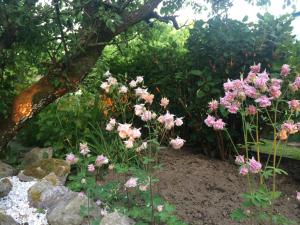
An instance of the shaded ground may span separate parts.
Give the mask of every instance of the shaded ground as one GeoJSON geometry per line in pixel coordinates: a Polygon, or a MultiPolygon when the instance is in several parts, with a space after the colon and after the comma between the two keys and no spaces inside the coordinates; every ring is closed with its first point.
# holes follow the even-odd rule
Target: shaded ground
{"type": "MultiPolygon", "coordinates": [[[[239,195],[246,190],[246,180],[238,175],[238,167],[230,163],[208,158],[200,154],[195,154],[190,148],[178,151],[172,150],[163,150],[161,156],[161,160],[164,165],[164,169],[159,174],[159,191],[162,196],[176,207],[178,216],[190,225],[227,225],[238,224],[230,219],[230,213],[239,206],[241,200],[239,195]]],[[[299,205],[295,199],[295,194],[296,190],[300,190],[300,181],[295,179],[293,175],[300,175],[300,161],[289,161],[283,160],[283,165],[293,172],[291,177],[282,177],[277,181],[280,185],[280,191],[284,192],[278,207],[280,213],[290,218],[300,224],[300,209],[299,205]]]]}

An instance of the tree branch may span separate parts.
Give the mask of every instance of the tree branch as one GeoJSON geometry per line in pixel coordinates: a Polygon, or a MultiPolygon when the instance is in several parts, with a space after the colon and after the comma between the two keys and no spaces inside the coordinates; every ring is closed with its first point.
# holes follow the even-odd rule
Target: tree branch
{"type": "Polygon", "coordinates": [[[162,22],[163,22],[167,23],[171,21],[173,24],[174,28],[178,30],[179,28],[180,30],[180,28],[176,20],[176,16],[161,16],[157,13],[155,12],[151,12],[153,13],[149,14],[149,18],[146,18],[149,20],[153,18],[154,19],[156,19],[162,22]]]}

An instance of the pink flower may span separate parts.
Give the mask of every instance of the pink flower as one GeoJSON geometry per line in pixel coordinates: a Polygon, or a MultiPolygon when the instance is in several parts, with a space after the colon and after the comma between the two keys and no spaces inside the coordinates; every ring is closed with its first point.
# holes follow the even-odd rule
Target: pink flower
{"type": "Polygon", "coordinates": [[[78,158],[72,153],[68,154],[66,156],[66,161],[71,165],[76,164],[78,162],[78,158]]]}
{"type": "Polygon", "coordinates": [[[281,129],[286,131],[290,134],[293,134],[298,132],[297,124],[295,124],[292,122],[286,122],[281,125],[281,129]]]}
{"type": "Polygon", "coordinates": [[[276,86],[280,87],[282,82],[282,80],[281,79],[277,79],[273,78],[272,80],[271,78],[271,84],[272,86],[276,86]]]}
{"type": "Polygon", "coordinates": [[[94,172],[95,170],[95,168],[93,164],[89,164],[88,167],[88,171],[90,172],[94,172]]]}
{"type": "Polygon", "coordinates": [[[272,85],[269,89],[270,96],[276,99],[280,97],[281,93],[280,88],[280,86],[276,86],[272,85]]]}
{"type": "Polygon", "coordinates": [[[218,103],[219,105],[218,101],[214,100],[212,100],[212,101],[208,103],[208,106],[211,111],[214,111],[218,109],[218,103]]]}
{"type": "Polygon", "coordinates": [[[128,123],[123,124],[119,123],[117,130],[120,137],[122,139],[129,137],[129,136],[131,132],[131,126],[133,125],[129,124],[126,124],[128,123]]]}
{"type": "Polygon", "coordinates": [[[182,117],[180,118],[176,118],[175,121],[174,121],[176,126],[182,126],[183,124],[183,122],[182,117]]]}
{"type": "Polygon", "coordinates": [[[255,106],[253,105],[249,105],[247,109],[247,113],[250,115],[255,115],[257,112],[257,110],[255,106]]]}
{"type": "Polygon", "coordinates": [[[290,73],[290,69],[291,70],[289,65],[285,64],[283,65],[282,65],[281,69],[281,73],[280,74],[284,77],[285,77],[290,73]]]}
{"type": "Polygon", "coordinates": [[[142,94],[141,97],[146,103],[152,104],[153,103],[154,95],[153,94],[145,93],[146,94],[142,94]]]}
{"type": "Polygon", "coordinates": [[[255,87],[248,85],[244,85],[245,95],[251,98],[256,98],[257,94],[257,91],[255,87]]]}
{"type": "Polygon", "coordinates": [[[259,73],[261,68],[261,63],[257,64],[258,65],[254,64],[253,66],[250,66],[250,68],[251,72],[255,73],[259,73]]]}
{"type": "Polygon", "coordinates": [[[148,187],[147,185],[140,185],[139,188],[140,191],[146,191],[148,187]]]}
{"type": "Polygon", "coordinates": [[[227,111],[233,114],[236,114],[238,112],[240,105],[237,103],[235,102],[225,108],[227,108],[229,110],[227,111]]]}
{"type": "Polygon", "coordinates": [[[293,92],[295,92],[300,88],[294,83],[290,84],[289,85],[289,89],[293,92]]]}
{"type": "Polygon", "coordinates": [[[125,141],[124,140],[125,147],[129,149],[132,148],[133,148],[134,144],[134,143],[133,139],[129,139],[125,141]]]}
{"type": "Polygon", "coordinates": [[[162,212],[164,207],[163,205],[158,205],[157,207],[157,211],[160,212],[162,212]]]}
{"type": "Polygon", "coordinates": [[[169,103],[169,99],[164,97],[163,97],[160,102],[160,105],[164,108],[166,108],[167,107],[169,103]]]}
{"type": "Polygon", "coordinates": [[[247,83],[254,83],[256,78],[256,73],[254,73],[250,71],[244,81],[247,83]]]}
{"type": "Polygon", "coordinates": [[[234,83],[228,79],[228,81],[223,84],[224,89],[225,91],[229,91],[234,89],[234,83]]]}
{"type": "Polygon", "coordinates": [[[294,85],[299,88],[300,88],[300,76],[298,75],[295,79],[294,85]]]}
{"type": "Polygon", "coordinates": [[[108,164],[109,161],[108,158],[103,155],[99,155],[99,157],[98,155],[95,162],[96,166],[100,167],[105,164],[108,164]]]}
{"type": "Polygon", "coordinates": [[[173,149],[180,149],[184,144],[185,140],[178,137],[175,139],[171,139],[170,144],[171,145],[173,149]]]}
{"type": "Polygon", "coordinates": [[[243,175],[244,176],[248,174],[249,172],[248,168],[246,166],[242,166],[241,168],[240,166],[239,174],[243,175]]]}
{"type": "Polygon", "coordinates": [[[84,197],[85,195],[86,194],[82,191],[78,193],[79,198],[80,197],[84,197]]]}
{"type": "Polygon", "coordinates": [[[263,95],[261,96],[254,101],[260,104],[259,105],[259,106],[264,108],[272,105],[271,104],[270,98],[266,97],[268,96],[263,95]]]}
{"type": "Polygon", "coordinates": [[[152,119],[152,115],[151,111],[145,110],[147,111],[144,111],[141,115],[141,120],[146,122],[151,120],[152,119]]]}
{"type": "Polygon", "coordinates": [[[87,143],[80,143],[80,153],[83,155],[87,155],[90,151],[87,145],[87,143]]]}
{"type": "Polygon", "coordinates": [[[214,130],[223,130],[225,126],[225,124],[222,119],[219,119],[215,121],[213,125],[214,130]]]}
{"type": "Polygon", "coordinates": [[[124,185],[126,188],[133,188],[137,186],[137,182],[138,178],[131,177],[124,185]]]}
{"type": "Polygon", "coordinates": [[[208,115],[206,119],[204,120],[205,124],[209,127],[213,127],[214,122],[215,124],[216,118],[213,116],[208,115]]]}
{"type": "Polygon", "coordinates": [[[269,76],[267,72],[265,71],[262,73],[258,74],[258,75],[255,81],[255,87],[259,88],[260,90],[265,91],[267,88],[267,83],[269,79],[269,76]]]}
{"type": "Polygon", "coordinates": [[[252,157],[249,161],[249,168],[251,173],[256,173],[260,172],[260,171],[262,167],[261,163],[257,161],[256,161],[254,157],[252,157]]]}
{"type": "Polygon", "coordinates": [[[116,120],[112,118],[111,118],[109,122],[106,126],[106,130],[108,131],[112,131],[114,128],[116,124],[116,120]]]}
{"type": "Polygon", "coordinates": [[[169,111],[167,111],[166,114],[163,115],[163,122],[165,129],[169,130],[173,128],[175,124],[174,119],[174,115],[169,113],[169,111]]]}
{"type": "Polygon", "coordinates": [[[300,200],[300,192],[296,192],[296,198],[299,202],[300,200]]]}
{"type": "Polygon", "coordinates": [[[289,106],[289,107],[291,110],[292,111],[300,111],[300,104],[299,100],[292,100],[288,102],[289,106]]]}
{"type": "Polygon", "coordinates": [[[237,155],[235,161],[235,163],[241,165],[245,163],[244,155],[237,155]]]}

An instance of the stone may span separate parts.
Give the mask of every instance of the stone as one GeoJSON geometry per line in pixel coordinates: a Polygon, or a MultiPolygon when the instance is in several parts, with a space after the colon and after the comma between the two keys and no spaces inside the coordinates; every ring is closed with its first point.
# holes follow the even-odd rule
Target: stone
{"type": "Polygon", "coordinates": [[[32,165],[25,167],[24,169],[18,176],[20,180],[27,179],[26,177],[31,177],[39,179],[41,179],[52,173],[56,175],[58,179],[60,184],[64,184],[68,175],[70,171],[70,166],[65,160],[50,158],[48,159],[44,159],[40,160],[32,165]]]}
{"type": "Polygon", "coordinates": [[[0,180],[0,198],[2,198],[8,195],[12,188],[12,185],[9,179],[8,178],[4,178],[0,180]]]}
{"type": "Polygon", "coordinates": [[[87,206],[88,202],[88,201],[86,196],[80,196],[77,194],[76,196],[68,201],[59,201],[55,207],[47,213],[47,219],[50,225],[64,225],[66,224],[71,225],[79,225],[84,224],[84,217],[80,216],[81,206],[87,206]]]}
{"type": "Polygon", "coordinates": [[[37,208],[47,209],[51,209],[52,208],[60,201],[67,201],[75,196],[76,194],[72,192],[67,188],[63,186],[56,186],[54,185],[50,182],[46,180],[41,180],[43,181],[38,182],[31,187],[28,191],[28,198],[30,206],[37,208]]]}
{"type": "Polygon", "coordinates": [[[0,179],[6,177],[12,176],[16,174],[16,170],[11,166],[7,164],[2,162],[1,160],[0,162],[0,179]]]}
{"type": "Polygon", "coordinates": [[[11,216],[7,215],[3,212],[0,211],[0,225],[18,225],[20,224],[16,222],[11,216]]]}
{"type": "Polygon", "coordinates": [[[117,212],[112,212],[114,213],[109,213],[104,216],[101,221],[100,225],[131,225],[135,224],[134,220],[133,220],[126,216],[117,212]]]}
{"type": "Polygon", "coordinates": [[[41,148],[37,147],[30,150],[30,151],[26,153],[22,161],[22,163],[21,167],[24,168],[38,162],[39,161],[43,159],[47,159],[52,158],[53,153],[53,149],[51,147],[47,148],[41,148]]]}

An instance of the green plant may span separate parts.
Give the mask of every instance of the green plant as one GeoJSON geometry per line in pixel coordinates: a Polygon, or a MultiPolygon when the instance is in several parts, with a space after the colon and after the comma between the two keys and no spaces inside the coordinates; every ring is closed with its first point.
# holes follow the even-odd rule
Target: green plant
{"type": "Polygon", "coordinates": [[[299,132],[299,123],[294,122],[293,119],[297,119],[300,109],[300,101],[293,98],[300,86],[300,76],[290,73],[291,69],[286,63],[282,67],[280,73],[273,73],[272,76],[265,71],[261,73],[261,64],[250,66],[251,70],[245,78],[242,75],[240,79],[233,80],[229,80],[223,84],[225,92],[225,96],[220,98],[220,102],[214,100],[209,103],[209,113],[214,115],[208,115],[204,122],[208,127],[212,127],[216,131],[224,131],[232,143],[237,156],[235,161],[240,167],[239,174],[247,178],[248,193],[242,194],[243,206],[232,213],[232,219],[239,221],[249,220],[251,224],[295,224],[293,221],[276,212],[275,205],[281,195],[277,182],[277,177],[281,175],[287,175],[287,173],[279,167],[283,155],[278,155],[279,149],[289,136],[299,132]],[[234,143],[221,115],[217,112],[221,109],[226,110],[231,114],[238,114],[242,124],[243,138],[243,142],[237,147],[234,143]],[[266,162],[261,161],[261,153],[260,149],[262,144],[260,138],[261,128],[267,126],[271,127],[273,136],[272,141],[272,153],[270,153],[266,162]],[[250,155],[250,147],[256,148],[256,158],[250,155]],[[245,155],[240,155],[239,150],[244,152],[245,155]]]}
{"type": "MultiPolygon", "coordinates": [[[[154,172],[161,167],[158,163],[158,154],[161,143],[167,141],[169,137],[174,136],[175,127],[183,125],[182,118],[177,118],[167,110],[169,100],[165,97],[161,99],[158,113],[154,112],[154,95],[150,93],[144,85],[143,77],[139,76],[127,83],[126,75],[121,83],[108,72],[106,73],[107,79],[101,85],[103,92],[104,101],[106,104],[103,109],[105,115],[109,122],[92,128],[89,133],[81,138],[90,144],[81,143],[79,157],[70,152],[65,159],[72,165],[74,165],[75,173],[70,179],[69,187],[77,191],[83,191],[91,201],[100,199],[104,214],[107,210],[112,211],[117,210],[135,219],[138,224],[170,224],[174,225],[185,224],[178,220],[174,214],[174,208],[157,195],[154,191],[154,187],[158,180],[154,176],[154,172]],[[115,172],[111,172],[118,178],[106,181],[110,170],[115,172]],[[98,184],[103,182],[103,186],[98,184]]],[[[185,141],[178,137],[168,141],[171,146],[176,149],[180,149],[183,145],[185,141]]],[[[91,206],[82,206],[82,215],[88,215],[92,208],[92,203],[91,206]]]]}

